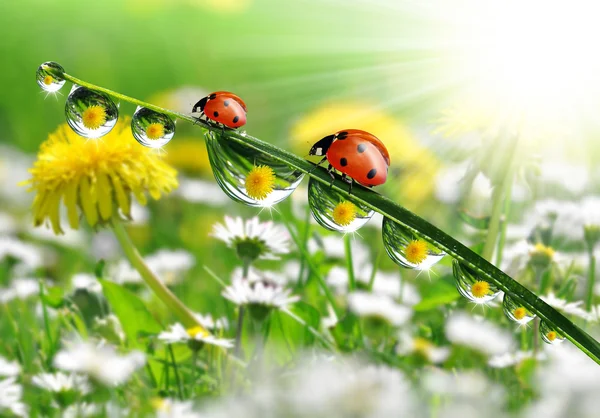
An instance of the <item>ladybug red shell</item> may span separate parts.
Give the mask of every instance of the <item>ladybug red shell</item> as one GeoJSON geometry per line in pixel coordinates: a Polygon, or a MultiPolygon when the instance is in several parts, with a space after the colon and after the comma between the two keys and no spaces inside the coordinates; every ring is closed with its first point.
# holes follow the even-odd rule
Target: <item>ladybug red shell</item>
{"type": "Polygon", "coordinates": [[[371,187],[385,183],[390,162],[389,153],[383,143],[375,136],[365,131],[354,129],[347,129],[325,137],[313,145],[308,155],[326,156],[321,162],[327,159],[330,165],[330,171],[334,168],[342,173],[344,178],[348,176],[364,186],[371,187]]]}
{"type": "Polygon", "coordinates": [[[231,128],[238,128],[246,124],[246,115],[247,111],[246,106],[242,99],[236,95],[232,93],[224,91],[217,91],[203,98],[193,106],[192,113],[199,112],[207,118],[211,120],[231,128]]]}

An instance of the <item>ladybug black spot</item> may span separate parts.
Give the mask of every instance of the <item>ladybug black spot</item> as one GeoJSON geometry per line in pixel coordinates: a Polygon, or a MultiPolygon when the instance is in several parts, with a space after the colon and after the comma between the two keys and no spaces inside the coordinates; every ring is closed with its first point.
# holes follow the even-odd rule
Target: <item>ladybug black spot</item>
{"type": "Polygon", "coordinates": [[[210,100],[214,100],[216,98],[216,94],[214,93],[210,95],[209,98],[210,100]]]}
{"type": "Polygon", "coordinates": [[[340,165],[343,167],[347,166],[347,159],[345,158],[341,158],[340,161],[340,165]]]}
{"type": "Polygon", "coordinates": [[[343,132],[339,132],[336,137],[338,138],[336,139],[342,140],[346,139],[348,135],[348,132],[344,131],[343,132]]]}
{"type": "Polygon", "coordinates": [[[226,99],[223,103],[224,106],[227,107],[229,106],[229,101],[227,100],[226,99]]]}
{"type": "Polygon", "coordinates": [[[216,111],[213,112],[214,117],[218,117],[219,115],[220,114],[216,111]]]}
{"type": "Polygon", "coordinates": [[[360,144],[357,146],[357,150],[359,153],[363,153],[367,148],[368,147],[364,144],[360,144]]]}
{"type": "Polygon", "coordinates": [[[367,178],[370,179],[374,178],[377,173],[377,170],[374,168],[370,170],[367,174],[367,178]]]}
{"type": "Polygon", "coordinates": [[[236,115],[233,119],[233,123],[237,123],[239,121],[239,117],[237,116],[236,115]]]}

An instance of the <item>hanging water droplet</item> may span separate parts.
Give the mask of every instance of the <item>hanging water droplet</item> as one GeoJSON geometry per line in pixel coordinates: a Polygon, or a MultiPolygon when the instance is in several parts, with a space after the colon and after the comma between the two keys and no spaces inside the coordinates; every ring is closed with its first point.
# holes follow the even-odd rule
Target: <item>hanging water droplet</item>
{"type": "Polygon", "coordinates": [[[475,271],[466,265],[455,259],[453,262],[453,273],[459,293],[472,302],[479,304],[489,302],[499,295],[500,291],[495,285],[479,277],[475,271]]]}
{"type": "Polygon", "coordinates": [[[522,304],[512,297],[505,293],[503,301],[503,309],[506,316],[512,321],[522,325],[526,324],[532,320],[537,316],[522,304]]]}
{"type": "Polygon", "coordinates": [[[427,270],[440,261],[445,255],[445,253],[429,243],[411,230],[403,226],[396,222],[384,217],[382,228],[384,246],[391,259],[401,266],[412,269],[423,270],[427,270]]]}
{"type": "Polygon", "coordinates": [[[565,340],[565,337],[545,322],[541,320],[539,328],[541,336],[544,342],[553,345],[561,343],[565,340]]]}
{"type": "Polygon", "coordinates": [[[210,131],[205,135],[208,154],[215,179],[225,193],[234,200],[254,207],[269,207],[284,200],[297,188],[303,177],[303,173],[273,158],[269,155],[255,150],[245,145],[226,138],[218,131],[210,131]]]}
{"type": "Polygon", "coordinates": [[[65,80],[48,71],[48,69],[54,69],[64,73],[64,68],[57,63],[49,61],[50,62],[45,62],[39,66],[36,72],[36,80],[38,84],[44,91],[49,92],[55,92],[61,89],[65,83],[65,80]]]}
{"type": "Polygon", "coordinates": [[[142,145],[152,148],[159,148],[167,144],[173,137],[175,133],[175,124],[169,116],[143,107],[138,106],[132,118],[131,125],[132,133],[135,139],[142,145]]]}
{"type": "Polygon", "coordinates": [[[356,231],[367,223],[373,215],[374,211],[362,205],[347,200],[345,196],[325,185],[311,178],[309,181],[308,192],[308,199],[310,208],[313,216],[320,225],[330,230],[347,233],[356,231]]]}
{"type": "Polygon", "coordinates": [[[73,86],[73,87],[67,99],[65,107],[66,120],[70,127],[78,134],[87,138],[98,138],[110,132],[117,122],[118,114],[118,109],[109,96],[103,93],[93,91],[81,86],[73,86]]]}

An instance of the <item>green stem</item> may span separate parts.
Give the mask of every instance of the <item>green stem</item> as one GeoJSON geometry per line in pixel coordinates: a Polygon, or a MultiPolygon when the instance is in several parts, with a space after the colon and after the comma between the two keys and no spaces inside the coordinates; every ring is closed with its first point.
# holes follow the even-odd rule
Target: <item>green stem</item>
{"type": "Polygon", "coordinates": [[[177,385],[178,393],[180,400],[184,400],[183,390],[183,386],[179,373],[176,359],[171,345],[169,343],[168,348],[168,350],[170,355],[173,366],[175,376],[177,385]]]}
{"type": "Polygon", "coordinates": [[[345,234],[344,239],[346,258],[348,273],[348,277],[349,281],[348,285],[350,293],[356,289],[356,281],[354,273],[353,264],[352,250],[351,245],[351,234],[345,234]]]}
{"type": "Polygon", "coordinates": [[[588,284],[586,302],[586,310],[590,311],[593,303],[594,292],[595,278],[595,267],[596,261],[595,256],[593,251],[593,247],[588,250],[589,261],[588,274],[588,284]]]}
{"type": "MultiPolygon", "coordinates": [[[[118,99],[130,102],[201,126],[207,129],[223,132],[223,136],[256,151],[267,154],[276,161],[284,163],[341,194],[349,200],[381,213],[387,218],[404,226],[430,243],[473,269],[483,278],[491,282],[512,297],[564,335],[574,344],[596,362],[600,365],[600,344],[594,339],[559,312],[555,310],[529,290],[511,278],[484,258],[478,255],[464,245],[433,225],[401,206],[368,188],[358,185],[354,186],[351,195],[348,190],[347,183],[338,178],[331,182],[331,178],[325,169],[315,169],[314,164],[289,152],[240,131],[219,128],[199,119],[155,106],[80,80],[68,74],[52,70],[52,74],[90,89],[103,92],[118,99]]],[[[492,250],[488,250],[488,258],[493,253],[493,245],[492,250]]],[[[513,173],[510,168],[506,173],[513,173]]],[[[514,146],[508,148],[515,150],[514,146]]]]}
{"type": "Polygon", "coordinates": [[[180,301],[148,267],[143,258],[133,244],[122,223],[115,221],[112,224],[112,228],[127,258],[131,264],[139,273],[142,278],[160,300],[176,315],[186,328],[197,327],[201,327],[203,331],[207,332],[201,325],[190,310],[180,301]]]}
{"type": "MultiPolygon", "coordinates": [[[[240,305],[239,309],[237,329],[236,332],[234,354],[238,358],[241,348],[241,341],[243,329],[243,324],[245,313],[245,309],[243,305],[240,305]]],[[[243,279],[247,279],[251,263],[245,260],[243,264],[242,277],[243,279]]]]}

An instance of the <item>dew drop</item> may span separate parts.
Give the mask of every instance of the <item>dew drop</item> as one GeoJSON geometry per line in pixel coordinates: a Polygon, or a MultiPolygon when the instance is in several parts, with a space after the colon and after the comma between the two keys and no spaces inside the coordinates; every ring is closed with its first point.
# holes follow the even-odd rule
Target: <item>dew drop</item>
{"type": "Polygon", "coordinates": [[[55,92],[59,90],[63,87],[65,83],[64,79],[56,76],[47,70],[52,69],[57,70],[64,73],[64,68],[60,65],[58,63],[49,61],[50,62],[45,62],[39,66],[36,72],[36,80],[38,84],[44,91],[49,92],[55,92]]]}
{"type": "Polygon", "coordinates": [[[93,91],[81,86],[73,86],[73,87],[67,99],[65,107],[66,120],[70,127],[78,134],[84,137],[94,139],[105,135],[110,132],[117,122],[118,114],[118,109],[109,96],[103,93],[93,91]]]}
{"type": "Polygon", "coordinates": [[[131,123],[131,127],[134,138],[141,144],[147,147],[154,148],[159,148],[167,144],[173,137],[175,133],[175,124],[169,116],[143,107],[138,107],[133,115],[131,123]]]}
{"type": "Polygon", "coordinates": [[[565,341],[565,337],[560,333],[545,322],[541,320],[539,329],[543,341],[549,344],[554,345],[561,343],[565,341]]]}
{"type": "Polygon", "coordinates": [[[362,205],[347,200],[345,196],[323,184],[311,178],[309,181],[308,192],[308,200],[312,215],[317,222],[326,229],[346,233],[355,231],[362,227],[372,218],[374,211],[362,205]]]}
{"type": "Polygon", "coordinates": [[[503,310],[506,316],[512,321],[521,325],[526,324],[532,320],[537,316],[515,299],[507,294],[505,294],[503,301],[503,310]]]}
{"type": "Polygon", "coordinates": [[[384,217],[382,231],[384,246],[391,259],[402,267],[419,270],[427,270],[440,261],[445,255],[445,253],[432,245],[411,230],[403,226],[396,222],[384,217]]]}
{"type": "Polygon", "coordinates": [[[453,262],[453,273],[458,291],[462,295],[469,300],[477,304],[482,304],[490,301],[499,295],[500,291],[494,284],[482,278],[472,269],[463,263],[455,259],[453,262]]]}
{"type": "Polygon", "coordinates": [[[215,179],[225,193],[234,200],[247,205],[257,207],[270,207],[280,202],[289,196],[299,185],[303,177],[303,173],[273,158],[269,155],[255,150],[245,145],[226,138],[219,131],[211,131],[206,133],[206,143],[209,158],[215,179]],[[245,184],[250,180],[252,184],[245,184]]]}

